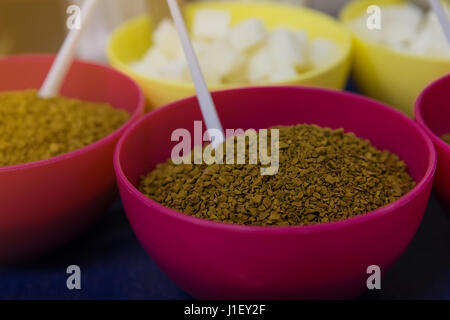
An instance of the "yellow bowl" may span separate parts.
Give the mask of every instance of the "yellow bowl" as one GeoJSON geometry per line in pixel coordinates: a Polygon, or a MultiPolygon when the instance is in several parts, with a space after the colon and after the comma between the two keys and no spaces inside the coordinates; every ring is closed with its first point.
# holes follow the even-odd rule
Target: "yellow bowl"
{"type": "MultiPolygon", "coordinates": [[[[196,10],[206,7],[230,11],[233,25],[250,17],[259,17],[264,20],[268,29],[280,26],[286,26],[293,29],[306,29],[310,38],[325,37],[334,40],[340,47],[339,57],[333,63],[321,68],[316,68],[302,74],[288,81],[269,83],[279,85],[304,85],[319,86],[340,89],[344,88],[351,64],[352,37],[350,32],[337,21],[323,14],[309,9],[288,5],[264,3],[244,3],[201,2],[185,5],[185,14],[187,25],[190,26],[196,10]]],[[[157,107],[178,99],[195,94],[195,90],[193,84],[189,82],[180,82],[167,80],[139,75],[129,67],[130,62],[141,59],[151,44],[151,34],[153,25],[148,16],[139,16],[123,24],[111,35],[107,47],[107,54],[110,64],[114,67],[129,75],[141,85],[147,97],[150,107],[157,107]]],[[[209,87],[211,91],[245,85],[236,83],[209,87]]]]}
{"type": "MultiPolygon", "coordinates": [[[[358,87],[363,93],[394,106],[408,115],[413,117],[413,108],[415,100],[421,91],[430,83],[434,80],[450,72],[450,59],[414,55],[400,52],[394,50],[362,38],[354,33],[354,43],[353,76],[358,87]]],[[[348,4],[342,11],[340,17],[343,22],[349,26],[352,20],[366,13],[367,6],[376,5],[380,6],[406,2],[403,0],[357,0],[348,4]]]]}

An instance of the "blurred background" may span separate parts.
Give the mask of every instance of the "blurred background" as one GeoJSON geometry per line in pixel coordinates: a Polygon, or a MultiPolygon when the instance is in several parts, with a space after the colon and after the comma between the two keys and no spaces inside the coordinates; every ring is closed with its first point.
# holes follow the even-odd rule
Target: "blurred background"
{"type": "MultiPolygon", "coordinates": [[[[0,55],[17,53],[56,52],[65,36],[67,29],[65,25],[67,17],[66,9],[69,4],[81,4],[84,0],[0,0],[0,55]]],[[[149,12],[156,16],[167,15],[166,0],[101,0],[100,5],[82,40],[79,52],[80,57],[86,59],[106,62],[104,50],[108,35],[122,22],[136,15],[149,12]]],[[[240,1],[270,1],[310,6],[332,15],[336,15],[341,7],[348,1],[346,0],[242,0],[240,1]]],[[[179,0],[180,3],[191,1],[203,1],[201,0],[179,0]]]]}
{"type": "MultiPolygon", "coordinates": [[[[54,299],[143,298],[186,299],[191,298],[167,278],[152,260],[148,259],[129,226],[120,202],[116,203],[106,216],[105,220],[83,238],[40,262],[26,267],[0,270],[0,277],[4,282],[1,287],[1,297],[54,299]],[[71,292],[59,284],[65,283],[66,274],[60,270],[75,261],[80,261],[87,266],[86,273],[87,281],[92,284],[91,290],[71,292]]],[[[374,299],[411,298],[450,298],[448,284],[450,265],[449,245],[450,241],[450,221],[434,195],[418,234],[405,254],[387,276],[382,292],[367,292],[362,298],[374,299]]],[[[436,61],[421,57],[410,57],[399,54],[391,54],[391,48],[382,48],[370,52],[361,40],[357,51],[362,54],[353,56],[356,77],[347,82],[347,90],[366,94],[396,107],[412,116],[413,101],[426,84],[450,72],[449,60],[436,61]]],[[[68,15],[65,10],[71,4],[81,5],[85,0],[0,0],[0,56],[21,53],[56,53],[67,32],[66,22],[68,15]]],[[[125,21],[137,15],[149,13],[155,21],[168,14],[166,0],[99,0],[100,4],[81,41],[78,56],[83,59],[107,63],[105,52],[106,43],[112,31],[125,21]]],[[[233,1],[287,3],[299,6],[307,6],[335,17],[349,0],[235,0],[233,1]]],[[[176,98],[193,93],[194,88],[183,91],[169,84],[156,85],[154,81],[149,83],[146,92],[147,97],[156,92],[159,100],[176,98]]],[[[349,69],[344,61],[339,72],[334,68],[322,74],[316,84],[329,87],[340,77],[347,79],[349,69]]],[[[425,7],[429,0],[410,0],[425,7]]],[[[205,0],[178,0],[180,4],[205,0]]],[[[120,44],[116,47],[125,48],[129,46],[120,44]]],[[[138,36],[136,43],[143,43],[138,36]]],[[[349,35],[347,43],[352,43],[349,35]]],[[[146,78],[141,83],[148,83],[146,78]]],[[[336,29],[334,25],[329,29],[336,29]]]]}

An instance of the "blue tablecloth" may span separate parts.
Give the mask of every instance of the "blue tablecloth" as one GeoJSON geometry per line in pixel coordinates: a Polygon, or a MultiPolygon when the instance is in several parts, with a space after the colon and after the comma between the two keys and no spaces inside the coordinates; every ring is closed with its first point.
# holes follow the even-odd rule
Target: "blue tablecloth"
{"type": "MultiPolygon", "coordinates": [[[[155,264],[144,251],[133,234],[119,201],[118,201],[98,224],[83,236],[53,253],[31,264],[20,266],[0,267],[0,299],[190,299],[189,295],[176,286],[155,264]],[[82,290],[68,290],[66,286],[66,267],[73,264],[79,265],[82,273],[82,290]]],[[[369,291],[360,298],[365,299],[450,299],[450,216],[440,207],[436,198],[433,195],[419,231],[406,251],[395,265],[382,278],[382,290],[369,291]]]]}

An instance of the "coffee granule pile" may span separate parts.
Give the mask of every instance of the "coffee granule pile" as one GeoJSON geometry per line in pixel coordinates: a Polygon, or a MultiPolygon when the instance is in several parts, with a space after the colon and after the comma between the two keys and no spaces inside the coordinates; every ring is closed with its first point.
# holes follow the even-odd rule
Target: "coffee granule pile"
{"type": "Polygon", "coordinates": [[[443,141],[450,145],[450,133],[446,134],[441,137],[443,141]]]}
{"type": "Polygon", "coordinates": [[[369,141],[357,137],[352,133],[345,133],[342,129],[334,130],[313,125],[298,125],[296,126],[272,127],[279,130],[279,172],[274,175],[261,175],[260,165],[239,164],[186,164],[174,165],[171,159],[164,163],[157,165],[153,171],[141,178],[139,189],[144,194],[165,206],[193,216],[210,220],[243,225],[282,226],[305,225],[335,221],[356,216],[384,206],[400,198],[414,187],[415,183],[406,171],[406,165],[398,156],[387,151],[378,151],[369,141]]]}
{"type": "Polygon", "coordinates": [[[127,121],[129,114],[125,111],[117,109],[106,103],[89,102],[61,97],[57,97],[46,99],[38,98],[36,90],[28,90],[24,91],[13,91],[0,93],[0,166],[8,166],[46,159],[81,148],[99,140],[114,131],[127,121]]]}

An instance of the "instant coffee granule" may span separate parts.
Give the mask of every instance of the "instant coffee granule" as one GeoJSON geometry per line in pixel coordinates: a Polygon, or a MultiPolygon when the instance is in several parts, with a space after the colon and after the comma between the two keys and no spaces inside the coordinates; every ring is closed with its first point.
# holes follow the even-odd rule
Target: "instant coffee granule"
{"type": "Polygon", "coordinates": [[[217,221],[244,225],[285,226],[304,225],[329,222],[352,217],[380,208],[400,198],[414,187],[415,183],[406,171],[406,165],[398,156],[387,151],[378,151],[369,141],[357,137],[352,133],[345,133],[342,129],[334,130],[313,125],[299,125],[295,126],[273,127],[279,130],[279,172],[273,176],[261,175],[259,165],[197,164],[186,164],[174,165],[171,159],[164,163],[157,165],[153,171],[141,178],[139,189],[144,194],[165,206],[196,217],[217,221]]]}
{"type": "Polygon", "coordinates": [[[89,102],[61,97],[57,97],[46,99],[38,98],[36,90],[28,90],[24,91],[13,91],[0,93],[0,166],[14,165],[46,159],[81,148],[101,139],[118,128],[128,120],[129,114],[125,111],[117,109],[106,103],[89,102]]]}
{"type": "Polygon", "coordinates": [[[446,134],[441,137],[443,141],[450,145],[450,133],[446,134]]]}

